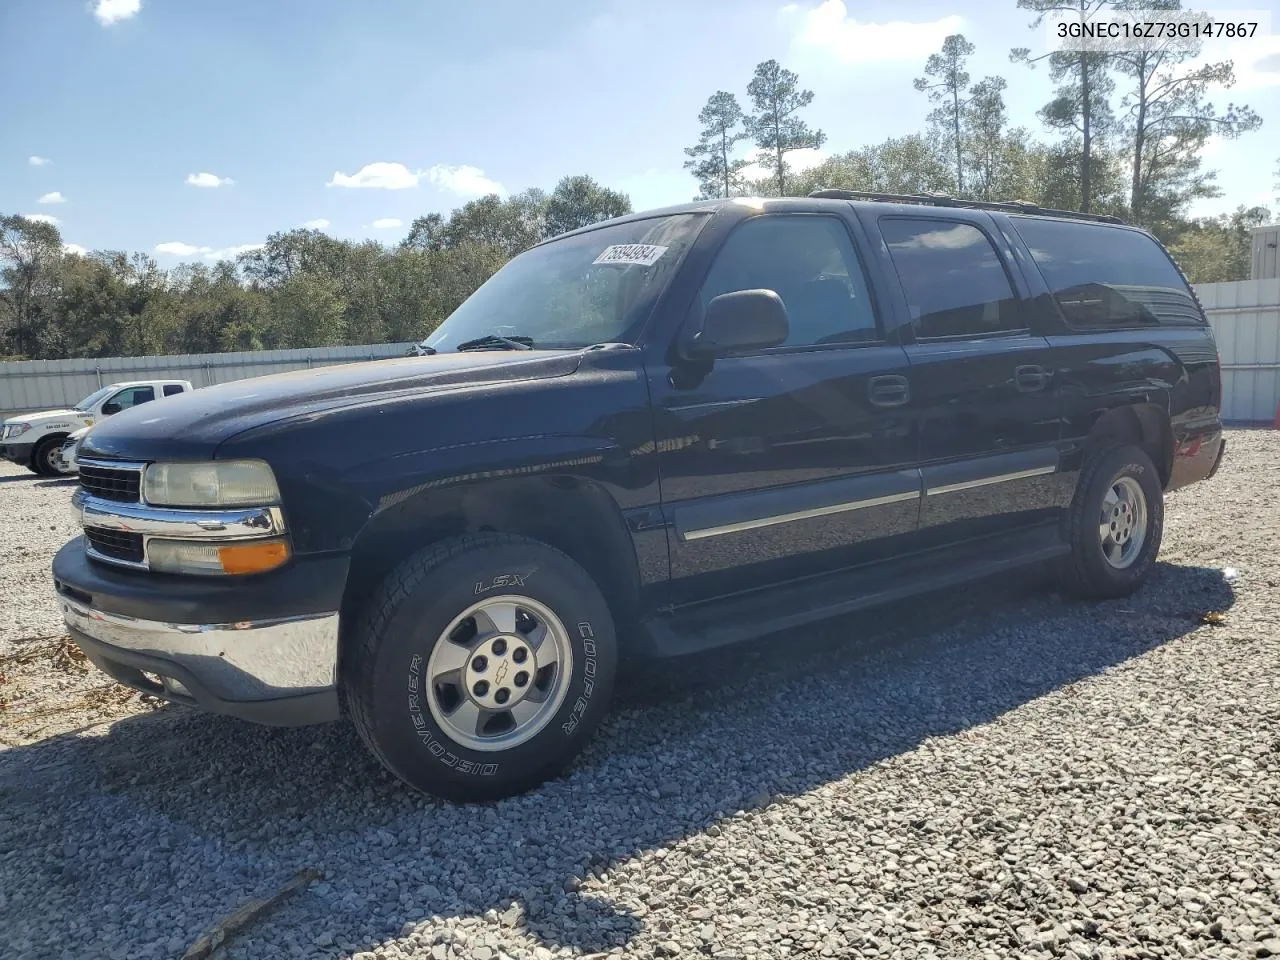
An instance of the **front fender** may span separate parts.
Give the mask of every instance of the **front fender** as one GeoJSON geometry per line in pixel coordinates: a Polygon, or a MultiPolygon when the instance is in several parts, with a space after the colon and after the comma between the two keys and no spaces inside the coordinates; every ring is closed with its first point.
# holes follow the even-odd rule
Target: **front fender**
{"type": "Polygon", "coordinates": [[[344,410],[234,438],[218,448],[217,458],[259,457],[266,460],[276,473],[295,548],[299,553],[348,550],[369,520],[414,497],[470,484],[534,477],[572,477],[602,486],[622,510],[659,501],[657,468],[647,390],[636,369],[591,370],[585,375],[480,388],[356,410],[344,410]]]}

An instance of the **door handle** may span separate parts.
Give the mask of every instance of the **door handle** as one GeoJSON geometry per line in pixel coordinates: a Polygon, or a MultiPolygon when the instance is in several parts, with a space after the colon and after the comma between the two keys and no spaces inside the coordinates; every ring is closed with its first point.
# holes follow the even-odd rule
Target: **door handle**
{"type": "Polygon", "coordinates": [[[1051,377],[1050,371],[1040,365],[1022,365],[1015,368],[1015,384],[1019,392],[1035,392],[1043,390],[1047,387],[1051,377]]]}
{"type": "Polygon", "coordinates": [[[869,402],[874,406],[882,408],[890,408],[905,405],[910,399],[909,383],[906,377],[898,375],[883,375],[873,377],[869,380],[868,387],[869,402]]]}

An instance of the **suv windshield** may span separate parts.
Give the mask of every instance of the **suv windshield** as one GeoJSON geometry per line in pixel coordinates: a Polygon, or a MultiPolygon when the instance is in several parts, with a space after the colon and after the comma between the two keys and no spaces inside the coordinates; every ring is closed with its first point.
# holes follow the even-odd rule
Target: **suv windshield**
{"type": "Polygon", "coordinates": [[[91,394],[75,405],[74,409],[78,411],[87,411],[113,389],[110,385],[99,389],[91,394]]]}
{"type": "Polygon", "coordinates": [[[517,338],[540,348],[574,349],[602,342],[633,342],[659,293],[664,289],[706,217],[694,213],[629,221],[561,239],[531,249],[509,262],[454,311],[424,343],[441,352],[487,337],[517,338]]]}

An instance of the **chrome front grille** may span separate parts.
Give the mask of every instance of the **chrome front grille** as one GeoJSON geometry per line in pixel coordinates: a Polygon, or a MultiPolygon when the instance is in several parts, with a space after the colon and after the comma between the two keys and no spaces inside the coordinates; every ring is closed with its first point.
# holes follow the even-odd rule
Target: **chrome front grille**
{"type": "MultiPolygon", "coordinates": [[[[242,541],[283,536],[287,531],[284,516],[279,506],[214,509],[188,509],[160,507],[138,502],[123,502],[91,494],[86,487],[73,494],[71,506],[76,520],[85,532],[88,554],[93,559],[122,566],[148,569],[148,544],[155,539],[214,542],[242,541]]],[[[94,466],[101,467],[102,461],[95,461],[94,466]]]]}
{"type": "Polygon", "coordinates": [[[91,549],[102,557],[132,563],[142,563],[144,559],[144,549],[143,538],[141,534],[93,528],[86,528],[85,534],[91,549]]]}
{"type": "Polygon", "coordinates": [[[138,464],[114,464],[108,461],[82,460],[78,461],[80,487],[89,495],[97,498],[119,502],[138,503],[141,499],[141,488],[142,466],[138,464]]]}

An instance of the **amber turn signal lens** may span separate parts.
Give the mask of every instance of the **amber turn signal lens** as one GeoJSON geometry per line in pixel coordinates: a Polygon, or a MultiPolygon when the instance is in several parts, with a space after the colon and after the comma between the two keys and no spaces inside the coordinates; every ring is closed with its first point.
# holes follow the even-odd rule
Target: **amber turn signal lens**
{"type": "Polygon", "coordinates": [[[250,574],[272,570],[286,562],[289,557],[289,549],[287,543],[280,541],[263,542],[225,545],[218,548],[218,555],[223,571],[227,574],[250,574]]]}

